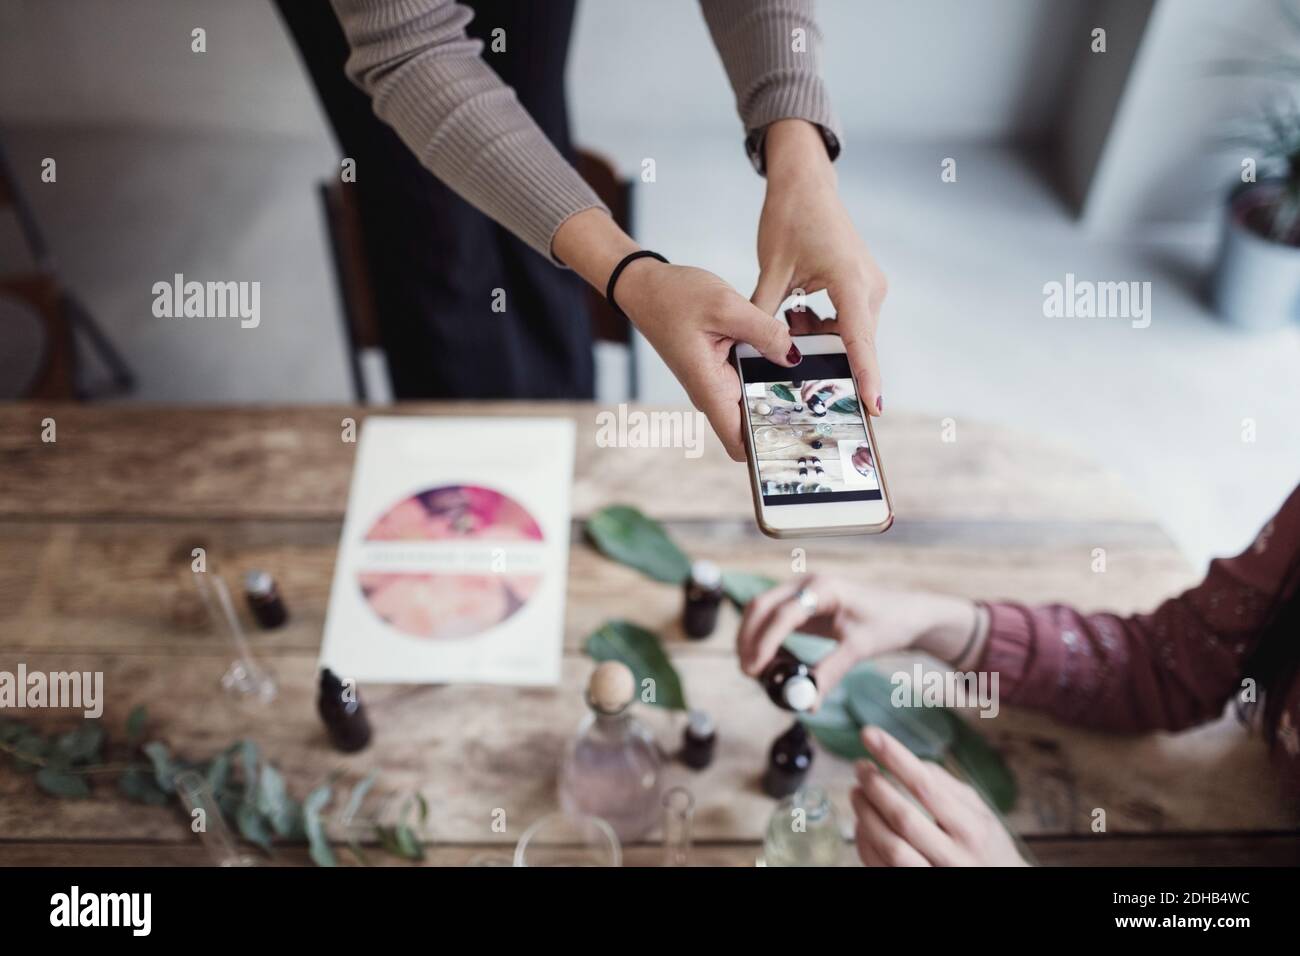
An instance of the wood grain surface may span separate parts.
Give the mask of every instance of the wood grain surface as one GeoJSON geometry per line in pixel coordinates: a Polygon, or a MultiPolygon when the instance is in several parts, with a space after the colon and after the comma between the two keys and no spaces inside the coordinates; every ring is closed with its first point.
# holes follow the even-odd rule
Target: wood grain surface
{"type": "MultiPolygon", "coordinates": [[[[956,442],[943,442],[940,421],[894,414],[883,419],[877,437],[900,517],[885,536],[776,543],[756,532],[744,468],[728,460],[710,434],[696,459],[677,449],[608,449],[596,444],[598,405],[477,403],[400,406],[397,414],[561,415],[577,422],[578,440],[562,685],[554,688],[368,686],[361,689],[377,732],[371,749],[349,758],[329,750],[313,705],[315,665],[355,446],[340,440],[340,422],[365,415],[350,407],[210,409],[12,405],[0,409],[0,669],[103,670],[109,731],[119,730],[133,705],[147,704],[155,733],[186,755],[202,758],[242,735],[257,739],[299,794],[339,769],[345,782],[379,768],[385,787],[423,792],[431,804],[429,863],[463,864],[501,857],[528,823],[555,807],[555,767],[561,748],[584,713],[581,690],[591,666],[580,650],[587,634],[611,617],[626,617],[660,632],[681,671],[690,703],[713,713],[721,730],[716,761],[700,774],[671,763],[669,775],[696,795],[697,864],[752,865],[771,807],[756,785],[771,739],[790,723],[734,665],[735,613],[726,608],[713,638],[689,642],[679,628],[681,594],[600,557],[577,533],[581,519],[606,503],[631,503],[663,521],[688,554],[716,559],[724,568],[789,576],[793,547],[803,547],[807,570],[975,596],[1068,601],[1087,609],[1142,610],[1197,579],[1167,539],[1108,472],[1064,449],[1004,430],[959,420],[956,442]],[[254,636],[254,650],[277,674],[281,695],[264,711],[241,710],[222,699],[217,684],[230,656],[192,589],[189,552],[200,545],[229,580],[253,565],[273,572],[293,615],[288,627],[254,636]],[[56,420],[57,442],[41,443],[41,421],[56,420]],[[1094,548],[1106,548],[1107,572],[1092,572],[1094,548]],[[490,828],[497,809],[506,813],[506,833],[490,828]]],[[[1296,809],[1281,798],[1263,748],[1230,717],[1186,733],[1122,738],[1077,731],[1033,714],[1005,710],[995,721],[971,717],[1017,772],[1022,798],[1009,819],[1042,863],[1297,862],[1296,809]],[[1107,809],[1108,833],[1091,833],[1092,809],[1107,809]]],[[[0,766],[0,865],[65,862],[79,855],[106,865],[202,862],[187,826],[172,811],[131,805],[106,792],[86,801],[53,800],[37,793],[30,778],[0,766]]],[[[813,776],[831,789],[847,827],[848,764],[819,752],[813,776]]],[[[682,715],[641,708],[666,752],[680,739],[682,715]]],[[[69,712],[26,714],[51,729],[75,723],[69,712]]],[[[628,847],[628,863],[657,864],[657,846],[628,847]]],[[[300,850],[285,847],[280,862],[303,862],[300,850]]]]}

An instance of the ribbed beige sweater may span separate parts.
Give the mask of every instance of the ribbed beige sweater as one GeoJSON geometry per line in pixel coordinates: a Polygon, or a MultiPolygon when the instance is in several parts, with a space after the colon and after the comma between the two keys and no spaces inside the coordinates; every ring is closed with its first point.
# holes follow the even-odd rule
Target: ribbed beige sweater
{"type": "MultiPolygon", "coordinates": [[[[549,258],[554,233],[567,218],[586,208],[604,208],[595,194],[555,149],[480,54],[483,43],[468,37],[464,29],[474,13],[452,0],[331,0],[351,45],[347,74],[371,96],[377,115],[393,127],[429,170],[466,200],[549,258]]],[[[733,88],[751,157],[761,172],[763,129],[778,118],[804,118],[820,126],[833,156],[838,150],[840,131],[820,75],[821,36],[814,20],[813,0],[699,0],[702,11],[733,88]]]]}

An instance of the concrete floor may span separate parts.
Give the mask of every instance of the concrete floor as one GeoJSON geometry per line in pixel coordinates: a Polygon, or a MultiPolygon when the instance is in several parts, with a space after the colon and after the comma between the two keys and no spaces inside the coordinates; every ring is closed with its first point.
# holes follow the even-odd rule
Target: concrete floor
{"type": "MultiPolygon", "coordinates": [[[[839,170],[845,199],[892,284],[880,334],[887,411],[922,412],[940,418],[981,419],[1026,429],[1111,463],[1196,562],[1244,546],[1300,476],[1300,327],[1251,337],[1217,324],[1196,289],[1212,255],[1216,233],[1210,223],[1115,239],[1086,235],[1021,152],[1002,145],[948,145],[877,145],[847,152],[839,170]],[[1045,319],[1042,286],[1069,273],[1100,281],[1151,281],[1154,308],[1150,328],[1134,329],[1123,319],[1045,319]],[[958,159],[958,182],[941,183],[938,163],[948,155],[958,159]],[[1257,441],[1242,442],[1242,420],[1256,422],[1257,441]]],[[[59,184],[29,188],[67,278],[130,359],[140,377],[138,400],[189,402],[309,402],[347,400],[349,392],[338,311],[313,184],[336,170],[333,146],[322,138],[130,131],[7,131],[11,159],[19,170],[37,169],[42,156],[58,156],[59,184]],[[263,319],[257,330],[208,321],[153,318],[151,285],[177,272],[199,279],[261,280],[263,319]]],[[[734,136],[684,138],[656,143],[657,182],[638,188],[639,239],[673,259],[710,268],[748,293],[757,275],[752,247],[763,184],[750,172],[734,136]]],[[[641,349],[643,399],[677,401],[682,393],[650,349],[641,349]]],[[[0,261],[13,262],[12,234],[0,237],[0,261]]]]}

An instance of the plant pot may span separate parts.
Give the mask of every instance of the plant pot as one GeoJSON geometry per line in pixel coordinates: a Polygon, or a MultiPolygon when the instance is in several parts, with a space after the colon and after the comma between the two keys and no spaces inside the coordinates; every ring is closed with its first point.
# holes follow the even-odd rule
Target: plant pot
{"type": "Polygon", "coordinates": [[[1212,283],[1212,299],[1216,312],[1228,324],[1252,330],[1275,329],[1300,318],[1300,248],[1269,240],[1246,225],[1246,217],[1252,210],[1275,201],[1282,188],[1276,182],[1260,182],[1235,189],[1228,200],[1220,249],[1212,283]]]}

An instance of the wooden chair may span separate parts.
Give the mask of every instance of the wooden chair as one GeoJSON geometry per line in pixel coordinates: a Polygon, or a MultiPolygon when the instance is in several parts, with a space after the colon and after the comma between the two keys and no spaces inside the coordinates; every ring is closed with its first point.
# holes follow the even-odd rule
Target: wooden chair
{"type": "Polygon", "coordinates": [[[46,241],[0,147],[0,210],[12,211],[33,260],[30,271],[0,276],[0,349],[22,351],[8,356],[5,364],[22,380],[7,382],[3,397],[25,399],[90,399],[125,393],[133,387],[133,374],[85,308],[59,281],[46,241]],[[108,380],[93,386],[85,381],[85,367],[78,354],[78,332],[108,373],[108,380]]]}
{"type": "MultiPolygon", "coordinates": [[[[319,191],[329,235],[337,285],[343,310],[344,330],[355,397],[362,403],[373,399],[366,381],[364,356],[367,352],[382,353],[377,308],[364,250],[361,219],[355,192],[339,181],[327,181],[320,184],[319,191]]],[[[626,232],[632,233],[631,182],[620,179],[608,161],[591,153],[579,151],[576,163],[579,172],[610,210],[613,217],[626,232]]],[[[626,347],[629,398],[637,395],[636,363],[632,330],[629,322],[618,314],[596,290],[588,289],[588,304],[595,341],[618,344],[626,347]]]]}

